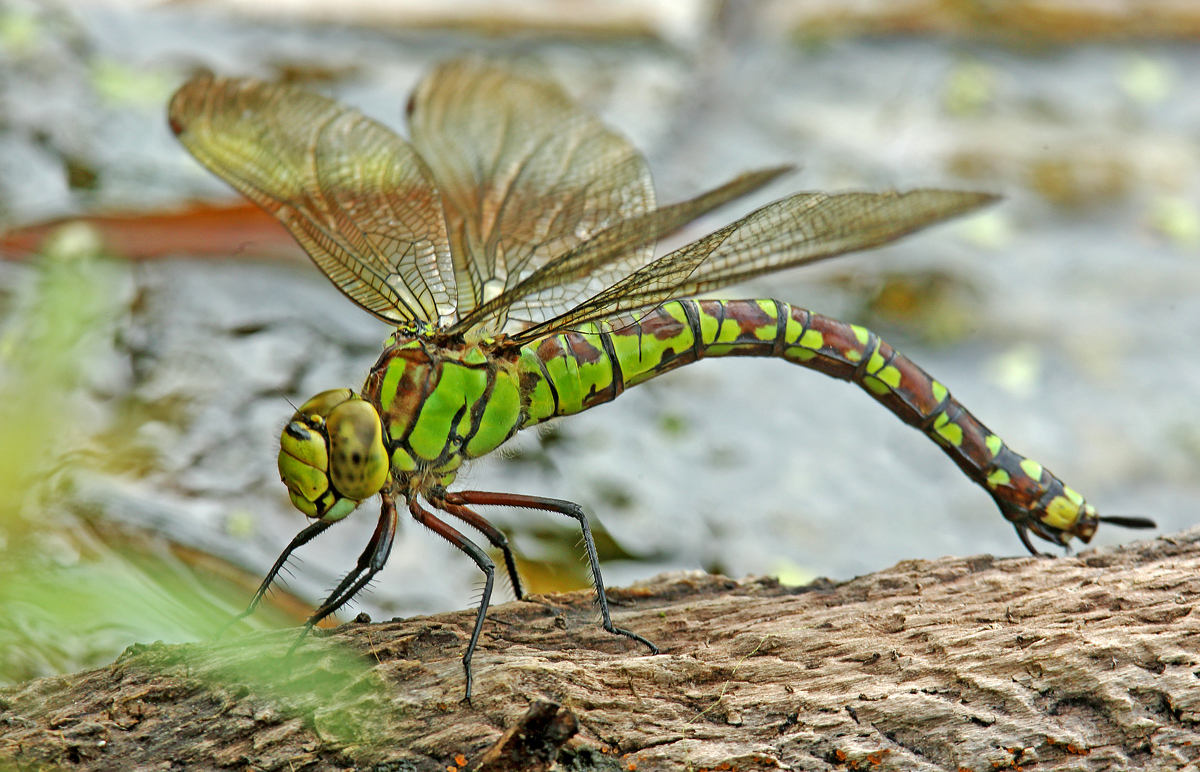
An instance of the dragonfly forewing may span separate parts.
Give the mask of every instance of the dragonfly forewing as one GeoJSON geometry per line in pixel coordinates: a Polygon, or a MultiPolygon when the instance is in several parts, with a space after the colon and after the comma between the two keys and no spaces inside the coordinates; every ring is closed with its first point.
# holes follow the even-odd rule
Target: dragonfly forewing
{"type": "Polygon", "coordinates": [[[366,310],[389,322],[433,321],[454,311],[444,274],[450,268],[449,249],[440,197],[428,168],[411,147],[394,133],[355,110],[289,85],[203,75],[188,82],[173,97],[169,110],[170,125],[183,144],[203,164],[279,219],[337,287],[366,310]]]}

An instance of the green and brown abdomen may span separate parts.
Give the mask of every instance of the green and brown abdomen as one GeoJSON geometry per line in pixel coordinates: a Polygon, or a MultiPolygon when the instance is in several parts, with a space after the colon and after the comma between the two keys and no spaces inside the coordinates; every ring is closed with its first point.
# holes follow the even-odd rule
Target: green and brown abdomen
{"type": "Polygon", "coordinates": [[[721,301],[682,301],[668,302],[621,331],[604,333],[594,328],[558,334],[529,345],[536,360],[523,356],[526,426],[557,416],[573,414],[616,398],[626,388],[702,358],[729,356],[778,357],[839,379],[853,381],[904,421],[932,438],[970,478],[988,491],[1032,552],[1024,528],[1062,546],[1073,536],[1088,542],[1097,528],[1096,511],[1077,493],[1037,463],[1013,451],[950,395],[945,387],[870,331],[773,300],[721,301]]]}

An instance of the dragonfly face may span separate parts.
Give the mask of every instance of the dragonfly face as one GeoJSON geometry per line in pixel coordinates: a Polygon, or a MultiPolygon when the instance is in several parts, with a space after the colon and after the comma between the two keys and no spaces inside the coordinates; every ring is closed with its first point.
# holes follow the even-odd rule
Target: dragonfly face
{"type": "Polygon", "coordinates": [[[278,466],[283,482],[287,485],[293,504],[308,517],[333,523],[347,516],[365,499],[378,493],[386,481],[389,473],[389,460],[383,443],[380,417],[372,406],[347,388],[323,392],[304,403],[295,413],[282,432],[278,466]]]}

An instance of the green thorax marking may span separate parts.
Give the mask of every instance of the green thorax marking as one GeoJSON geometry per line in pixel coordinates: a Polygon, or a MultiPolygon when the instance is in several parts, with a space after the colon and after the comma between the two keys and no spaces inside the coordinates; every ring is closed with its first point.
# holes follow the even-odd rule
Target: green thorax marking
{"type": "Polygon", "coordinates": [[[521,427],[523,401],[519,386],[517,349],[490,341],[471,343],[430,335],[414,335],[401,331],[394,334],[366,380],[362,395],[378,409],[390,450],[393,474],[400,478],[430,478],[441,485],[449,484],[462,461],[489,453],[509,438],[521,427]]]}

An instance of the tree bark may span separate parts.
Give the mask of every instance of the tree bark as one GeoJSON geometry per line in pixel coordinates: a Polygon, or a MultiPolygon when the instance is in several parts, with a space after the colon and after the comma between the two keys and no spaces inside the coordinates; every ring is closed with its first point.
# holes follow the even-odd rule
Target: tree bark
{"type": "Polygon", "coordinates": [[[472,610],[372,624],[352,621],[284,656],[296,632],[263,632],[213,643],[134,646],[107,668],[34,681],[0,692],[0,758],[12,757],[21,769],[50,765],[79,770],[365,770],[391,772],[552,768],[580,770],[763,770],[767,769],[972,770],[1194,769],[1200,752],[1200,615],[1192,612],[1200,589],[1200,528],[1172,537],[1058,559],[976,557],[907,562],[851,581],[790,588],[760,577],[738,581],[698,573],[662,575],[641,586],[610,591],[617,625],[642,633],[663,648],[659,657],[598,627],[588,592],[535,597],[491,610],[475,659],[475,694],[470,706],[460,703],[465,683],[460,659],[474,619],[472,610]]]}

